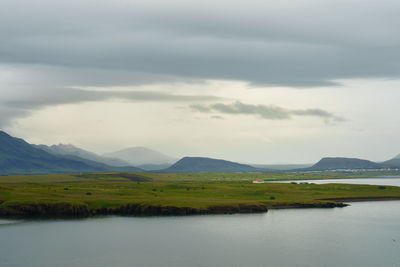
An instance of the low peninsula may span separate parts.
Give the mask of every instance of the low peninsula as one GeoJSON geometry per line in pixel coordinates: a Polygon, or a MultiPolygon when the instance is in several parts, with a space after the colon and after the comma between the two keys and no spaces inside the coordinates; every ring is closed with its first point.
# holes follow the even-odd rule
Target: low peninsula
{"type": "MultiPolygon", "coordinates": [[[[85,217],[101,215],[123,215],[146,216],[248,213],[264,212],[272,208],[323,208],[346,207],[345,202],[364,200],[383,200],[400,199],[400,187],[388,186],[346,184],[327,184],[320,185],[311,183],[267,183],[255,184],[251,181],[256,177],[264,178],[265,174],[231,174],[225,173],[203,174],[154,174],[132,173],[95,173],[91,174],[68,174],[9,176],[0,176],[0,217],[16,216],[21,217],[85,217]]],[[[276,180],[288,178],[284,175],[276,180]]],[[[302,175],[299,179],[306,178],[302,175]]]]}

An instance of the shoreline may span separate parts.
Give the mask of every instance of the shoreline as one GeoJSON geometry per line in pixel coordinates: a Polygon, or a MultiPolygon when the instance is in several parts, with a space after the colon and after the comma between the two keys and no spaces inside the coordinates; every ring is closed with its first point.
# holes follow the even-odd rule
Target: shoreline
{"type": "Polygon", "coordinates": [[[351,205],[343,202],[385,201],[400,200],[400,197],[373,197],[369,198],[346,198],[324,199],[322,200],[334,202],[308,203],[288,203],[268,205],[260,204],[244,204],[217,206],[212,206],[208,208],[179,207],[173,206],[157,206],[141,204],[130,204],[114,208],[89,209],[86,205],[73,205],[64,203],[15,205],[6,210],[0,208],[0,219],[16,218],[23,219],[63,219],[86,218],[98,216],[108,216],[106,215],[147,217],[156,216],[181,216],[204,215],[239,214],[266,213],[270,209],[297,209],[320,208],[343,208],[351,205]]]}
{"type": "Polygon", "coordinates": [[[130,204],[112,208],[89,209],[86,205],[75,205],[60,203],[53,204],[41,204],[15,205],[11,206],[7,209],[0,209],[0,218],[12,217],[33,218],[47,217],[58,218],[74,218],[91,217],[101,215],[142,216],[179,216],[196,215],[219,214],[253,213],[261,213],[269,211],[266,205],[258,204],[244,204],[217,206],[213,206],[206,208],[183,207],[169,206],[157,206],[141,204],[130,204]]]}
{"type": "Polygon", "coordinates": [[[180,207],[170,206],[159,206],[136,204],[130,204],[114,208],[89,209],[86,205],[74,205],[61,203],[49,204],[39,204],[15,205],[11,206],[7,209],[0,209],[0,218],[62,218],[85,218],[97,216],[113,215],[124,216],[179,216],[202,215],[238,214],[266,213],[270,209],[292,209],[315,208],[328,208],[345,207],[349,205],[341,202],[329,202],[325,203],[292,203],[272,205],[256,204],[244,204],[217,206],[213,206],[206,208],[180,207]]]}

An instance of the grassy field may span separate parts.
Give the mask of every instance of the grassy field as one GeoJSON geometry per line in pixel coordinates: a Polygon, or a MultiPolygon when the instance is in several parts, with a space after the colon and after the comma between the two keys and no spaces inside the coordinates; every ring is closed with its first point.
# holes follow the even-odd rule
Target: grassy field
{"type": "MultiPolygon", "coordinates": [[[[377,198],[400,198],[400,187],[339,184],[327,184],[323,185],[309,184],[292,184],[274,183],[254,184],[250,182],[255,178],[270,179],[291,179],[322,178],[315,174],[301,175],[279,174],[275,175],[259,174],[129,174],[104,173],[100,174],[9,176],[0,177],[0,210],[3,214],[14,213],[24,214],[24,209],[32,213],[32,208],[39,205],[54,205],[59,204],[77,207],[83,207],[91,212],[103,209],[115,210],[126,205],[134,205],[160,207],[170,206],[179,208],[184,207],[206,210],[215,207],[242,205],[259,205],[270,207],[284,207],[332,203],[332,199],[377,198]]],[[[333,178],[331,175],[323,178],[333,178]]]]}
{"type": "Polygon", "coordinates": [[[353,178],[368,177],[380,175],[385,175],[385,173],[371,173],[367,172],[351,173],[345,173],[325,172],[323,173],[162,173],[158,174],[146,173],[96,173],[74,174],[60,174],[38,175],[3,176],[0,176],[0,183],[18,183],[22,182],[43,183],[72,182],[82,182],[115,181],[129,181],[131,176],[132,178],[138,177],[157,182],[241,182],[250,182],[256,179],[261,179],[270,181],[289,180],[304,180],[327,179],[340,179],[353,178]]]}

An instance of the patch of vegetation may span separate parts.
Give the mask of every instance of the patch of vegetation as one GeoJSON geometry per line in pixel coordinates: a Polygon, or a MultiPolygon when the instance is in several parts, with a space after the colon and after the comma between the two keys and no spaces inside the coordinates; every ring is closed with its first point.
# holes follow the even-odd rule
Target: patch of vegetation
{"type": "Polygon", "coordinates": [[[83,174],[75,175],[77,177],[84,178],[101,179],[105,179],[105,180],[109,179],[122,178],[137,182],[148,182],[152,180],[151,178],[144,175],[140,173],[87,173],[83,174]]]}
{"type": "Polygon", "coordinates": [[[358,172],[347,173],[335,172],[324,172],[302,173],[125,173],[118,172],[116,173],[93,173],[71,174],[28,175],[10,176],[0,176],[0,184],[5,183],[79,183],[107,181],[114,182],[128,182],[132,181],[139,184],[143,182],[203,182],[228,183],[233,182],[246,184],[256,179],[261,179],[267,181],[309,180],[332,179],[343,179],[369,177],[388,174],[393,175],[400,175],[400,172],[363,172],[358,172]]]}

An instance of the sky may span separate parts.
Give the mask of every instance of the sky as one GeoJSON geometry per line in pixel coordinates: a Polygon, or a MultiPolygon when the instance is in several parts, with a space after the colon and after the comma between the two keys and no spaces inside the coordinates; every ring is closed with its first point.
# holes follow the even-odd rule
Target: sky
{"type": "Polygon", "coordinates": [[[400,29],[400,1],[391,0],[284,0],[280,1],[260,0],[233,1],[153,0],[142,1],[124,0],[1,0],[0,6],[0,129],[35,144],[69,143],[100,154],[134,146],[145,146],[176,157],[189,156],[205,156],[249,163],[271,164],[282,163],[312,163],[326,156],[358,157],[378,161],[389,159],[400,153],[399,137],[400,129],[400,29]]]}

